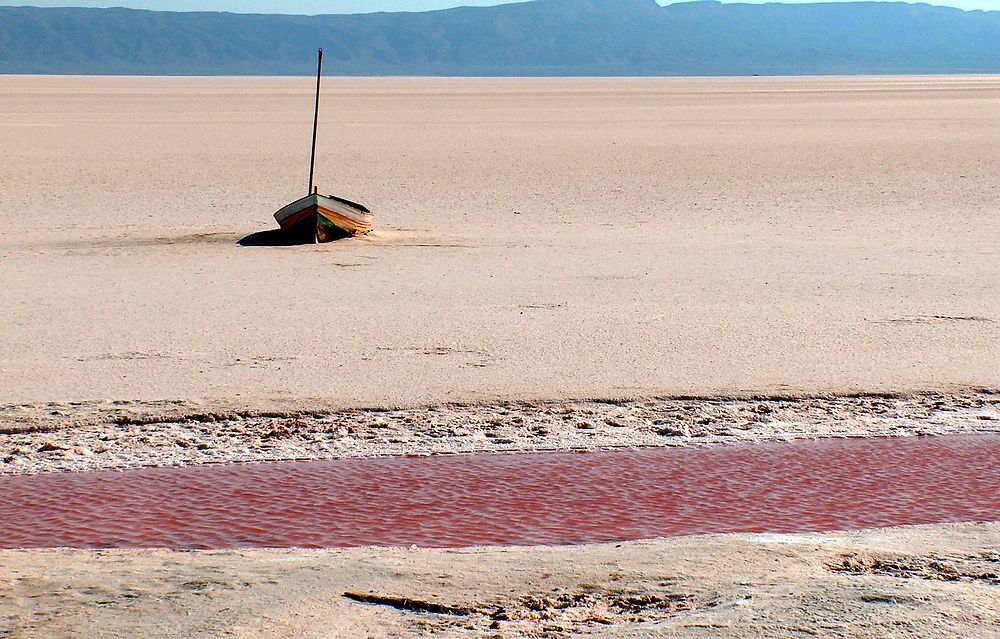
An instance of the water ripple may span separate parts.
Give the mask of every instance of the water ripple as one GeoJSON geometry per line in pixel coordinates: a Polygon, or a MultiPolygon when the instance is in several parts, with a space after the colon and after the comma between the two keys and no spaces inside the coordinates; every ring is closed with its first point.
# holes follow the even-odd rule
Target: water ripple
{"type": "Polygon", "coordinates": [[[718,532],[802,532],[958,521],[1000,520],[1000,436],[977,435],[902,439],[828,440],[700,448],[594,452],[338,460],[0,477],[0,548],[74,547],[181,547],[185,548],[387,546],[433,546],[572,544],[718,532]]]}

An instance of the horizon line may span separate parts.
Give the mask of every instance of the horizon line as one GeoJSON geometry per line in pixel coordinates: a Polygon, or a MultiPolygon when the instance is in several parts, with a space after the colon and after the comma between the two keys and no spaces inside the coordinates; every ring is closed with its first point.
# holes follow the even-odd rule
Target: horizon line
{"type": "MultiPolygon", "coordinates": [[[[141,11],[157,13],[175,13],[198,14],[203,13],[241,15],[306,17],[388,14],[414,14],[429,13],[462,9],[489,9],[504,6],[520,4],[528,4],[540,0],[514,0],[509,2],[501,1],[493,5],[460,5],[445,8],[416,10],[388,10],[309,13],[293,13],[254,11],[236,11],[224,9],[207,9],[197,10],[175,9],[154,9],[138,7],[128,7],[119,5],[98,7],[75,4],[48,6],[26,3],[9,4],[0,2],[0,8],[64,9],[141,11]]],[[[950,4],[939,4],[923,1],[912,2],[907,0],[808,0],[800,2],[785,2],[778,0],[764,0],[760,2],[741,0],[732,1],[712,0],[679,0],[675,2],[661,3],[657,0],[661,8],[689,4],[711,4],[745,6],[766,6],[771,5],[790,6],[844,5],[871,4],[925,6],[934,8],[951,9],[965,13],[1000,13],[1000,9],[968,9],[950,4]]]]}

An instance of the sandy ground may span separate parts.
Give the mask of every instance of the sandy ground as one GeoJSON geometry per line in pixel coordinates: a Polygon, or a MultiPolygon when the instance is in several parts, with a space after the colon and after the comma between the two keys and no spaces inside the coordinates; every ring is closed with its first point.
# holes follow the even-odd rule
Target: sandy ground
{"type": "MultiPolygon", "coordinates": [[[[375,210],[377,230],[369,236],[322,247],[240,246],[237,241],[275,226],[270,213],[305,191],[312,88],[309,79],[0,77],[0,473],[248,459],[704,443],[782,438],[996,431],[1000,368],[1000,77],[664,79],[329,79],[324,100],[318,175],[323,190],[363,202],[375,210]]],[[[998,635],[997,526],[967,525],[800,538],[727,536],[560,549],[266,551],[230,553],[0,552],[0,637],[103,636],[439,636],[985,637],[998,635]]]]}
{"type": "Polygon", "coordinates": [[[257,408],[314,397],[353,405],[694,394],[941,390],[945,387],[1000,387],[1000,126],[1000,77],[769,79],[329,79],[324,105],[318,174],[323,189],[363,202],[376,211],[378,230],[372,237],[321,247],[239,247],[237,239],[275,226],[270,213],[303,193],[307,178],[312,83],[309,79],[0,77],[0,387],[5,402],[112,400],[238,400],[257,408]]]}
{"type": "Polygon", "coordinates": [[[574,548],[433,550],[241,551],[220,552],[108,551],[0,552],[0,636],[23,638],[46,637],[403,637],[426,636],[480,638],[551,637],[832,637],[1000,637],[1000,526],[967,524],[843,534],[711,536],[574,548]]]}

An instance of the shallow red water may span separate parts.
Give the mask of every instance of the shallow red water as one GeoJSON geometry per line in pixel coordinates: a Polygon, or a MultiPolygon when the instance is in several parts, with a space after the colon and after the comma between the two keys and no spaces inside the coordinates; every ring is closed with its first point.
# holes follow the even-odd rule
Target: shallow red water
{"type": "Polygon", "coordinates": [[[798,532],[957,521],[1000,520],[1000,436],[956,436],[935,438],[834,440],[682,449],[348,460],[0,477],[0,547],[173,547],[196,548],[392,545],[437,546],[571,544],[717,532],[753,531],[798,532]]]}

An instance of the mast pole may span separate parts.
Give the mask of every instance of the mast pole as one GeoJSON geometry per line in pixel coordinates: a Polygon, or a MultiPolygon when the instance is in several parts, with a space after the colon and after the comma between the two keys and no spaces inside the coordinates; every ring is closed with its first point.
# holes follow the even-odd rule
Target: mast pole
{"type": "Polygon", "coordinates": [[[318,126],[318,118],[320,102],[320,87],[322,75],[323,54],[323,50],[319,48],[318,55],[318,66],[316,88],[316,93],[312,142],[309,177],[309,181],[308,194],[314,193],[314,174],[316,150],[318,126]]]}

